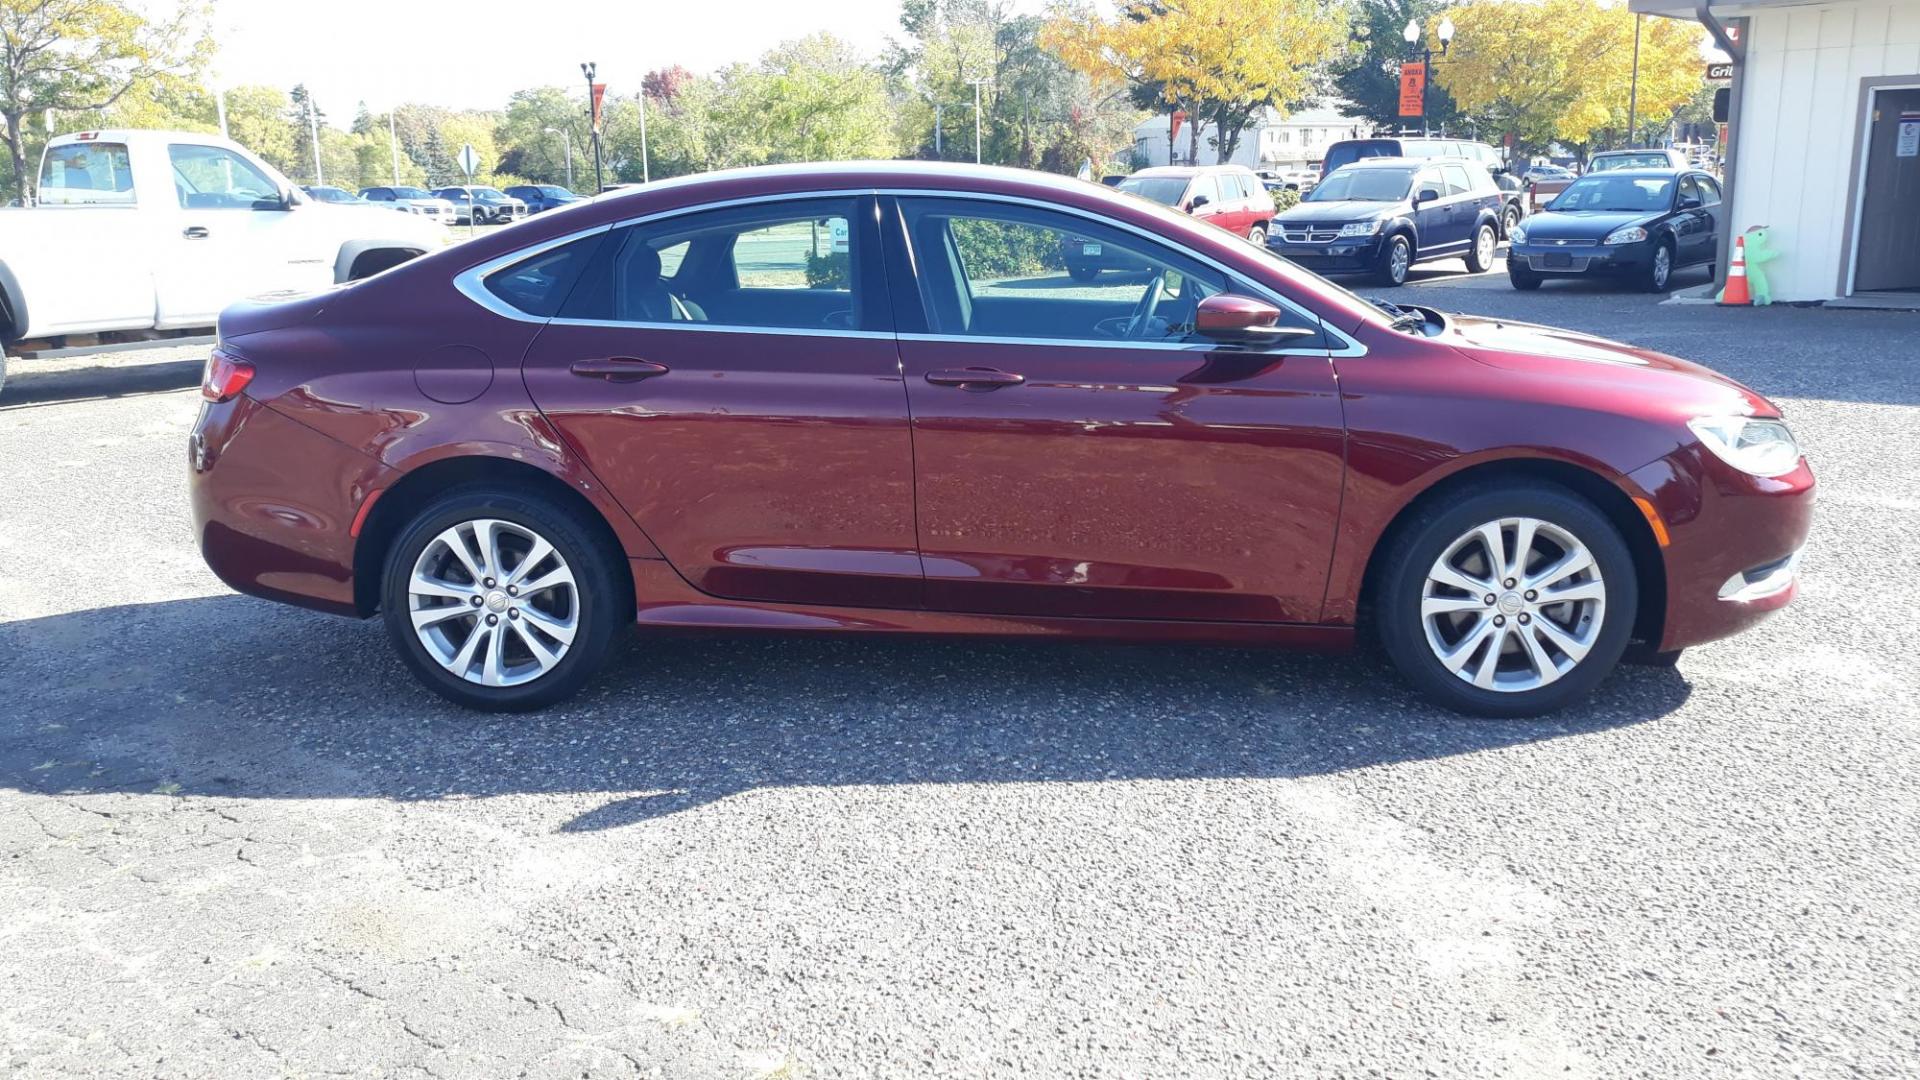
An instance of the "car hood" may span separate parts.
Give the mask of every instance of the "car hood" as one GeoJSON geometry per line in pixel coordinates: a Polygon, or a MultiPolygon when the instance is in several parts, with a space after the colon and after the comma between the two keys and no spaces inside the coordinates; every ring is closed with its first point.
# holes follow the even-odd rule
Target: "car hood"
{"type": "Polygon", "coordinates": [[[1750,388],[1701,364],[1595,336],[1547,326],[1450,314],[1444,339],[1457,350],[1487,367],[1590,384],[1595,400],[1627,394],[1636,406],[1665,407],[1678,419],[1715,414],[1780,415],[1776,405],[1750,388]]]}
{"type": "Polygon", "coordinates": [[[1279,215],[1277,220],[1291,224],[1343,223],[1368,220],[1404,212],[1404,204],[1372,201],[1344,200],[1320,202],[1303,202],[1279,215]]]}
{"type": "Polygon", "coordinates": [[[1614,231],[1627,226],[1644,224],[1658,218],[1660,214],[1641,211],[1629,212],[1576,211],[1568,212],[1543,211],[1526,218],[1524,225],[1528,242],[1561,239],[1583,239],[1600,240],[1614,231]]]}

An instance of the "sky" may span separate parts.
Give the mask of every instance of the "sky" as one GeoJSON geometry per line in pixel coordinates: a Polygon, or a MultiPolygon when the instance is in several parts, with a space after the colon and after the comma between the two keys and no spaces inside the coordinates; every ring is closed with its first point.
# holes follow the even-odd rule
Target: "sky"
{"type": "MultiPolygon", "coordinates": [[[[219,49],[213,76],[222,85],[266,84],[287,87],[304,81],[332,122],[345,124],[363,99],[377,113],[398,102],[420,102],[459,108],[500,108],[513,90],[540,85],[585,86],[578,64],[593,60],[610,93],[637,93],[644,72],[677,63],[699,73],[755,58],[783,41],[826,29],[876,57],[890,38],[900,38],[899,0],[630,0],[579,4],[473,0],[463,3],[408,3],[401,0],[325,0],[313,4],[273,0],[220,0],[212,22],[219,49]]],[[[1041,11],[1041,0],[1015,0],[1016,12],[1041,11]]]]}

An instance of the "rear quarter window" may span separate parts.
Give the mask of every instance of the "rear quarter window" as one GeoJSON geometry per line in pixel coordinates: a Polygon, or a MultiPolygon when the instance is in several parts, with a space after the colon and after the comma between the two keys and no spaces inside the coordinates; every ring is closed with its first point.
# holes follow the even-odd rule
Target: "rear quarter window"
{"type": "Polygon", "coordinates": [[[44,156],[40,182],[39,202],[51,205],[134,205],[135,198],[127,148],[124,144],[88,142],[69,144],[49,149],[44,156]]]}
{"type": "Polygon", "coordinates": [[[541,318],[551,318],[556,314],[604,239],[604,233],[598,233],[532,256],[489,275],[485,280],[485,288],[502,302],[522,313],[541,318]]]}

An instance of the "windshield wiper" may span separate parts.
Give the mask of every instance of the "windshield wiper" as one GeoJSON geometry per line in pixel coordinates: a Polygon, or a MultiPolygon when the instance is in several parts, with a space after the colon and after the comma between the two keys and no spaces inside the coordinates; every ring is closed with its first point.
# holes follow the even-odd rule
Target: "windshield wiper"
{"type": "Polygon", "coordinates": [[[1423,330],[1427,321],[1425,315],[1416,309],[1404,307],[1381,299],[1370,298],[1368,300],[1391,317],[1390,326],[1394,329],[1406,331],[1423,330]]]}

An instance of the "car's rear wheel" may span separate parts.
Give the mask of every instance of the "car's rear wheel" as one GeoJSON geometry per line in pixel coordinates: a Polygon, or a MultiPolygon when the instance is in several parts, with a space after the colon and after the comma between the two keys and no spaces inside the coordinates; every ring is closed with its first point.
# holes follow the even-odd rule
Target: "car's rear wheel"
{"type": "Polygon", "coordinates": [[[1264,226],[1257,224],[1250,228],[1247,234],[1247,239],[1255,245],[1264,247],[1266,242],[1267,232],[1264,226]]]}
{"type": "Polygon", "coordinates": [[[1511,203],[1506,206],[1503,216],[1502,231],[1502,237],[1510,237],[1514,228],[1521,222],[1521,209],[1517,203],[1511,203]]]}
{"type": "Polygon", "coordinates": [[[624,607],[613,553],[575,512],[532,492],[472,486],[449,492],[426,507],[395,539],[386,561],[382,595],[385,622],[397,649],[413,673],[440,695],[467,707],[489,711],[514,711],[541,708],[574,694],[601,665],[624,607]]]}
{"type": "Polygon", "coordinates": [[[1381,285],[1400,286],[1406,281],[1412,261],[1412,245],[1405,234],[1397,234],[1389,237],[1380,254],[1376,275],[1381,285]]]}
{"type": "Polygon", "coordinates": [[[1631,554],[1617,529],[1596,507],[1569,491],[1550,484],[1521,483],[1481,489],[1427,508],[1401,530],[1385,557],[1375,598],[1379,632],[1387,653],[1412,684],[1439,704],[1464,713],[1500,717],[1532,716],[1557,709],[1590,692],[1617,664],[1626,647],[1637,612],[1638,586],[1631,554]]]}
{"type": "Polygon", "coordinates": [[[1071,279],[1077,282],[1090,282],[1096,279],[1100,272],[1099,268],[1090,266],[1078,265],[1069,265],[1068,272],[1071,279]]]}
{"type": "Polygon", "coordinates": [[[1467,268],[1473,273],[1484,273],[1492,267],[1497,247],[1497,234],[1493,224],[1487,223],[1476,229],[1473,243],[1466,257],[1467,268]]]}

